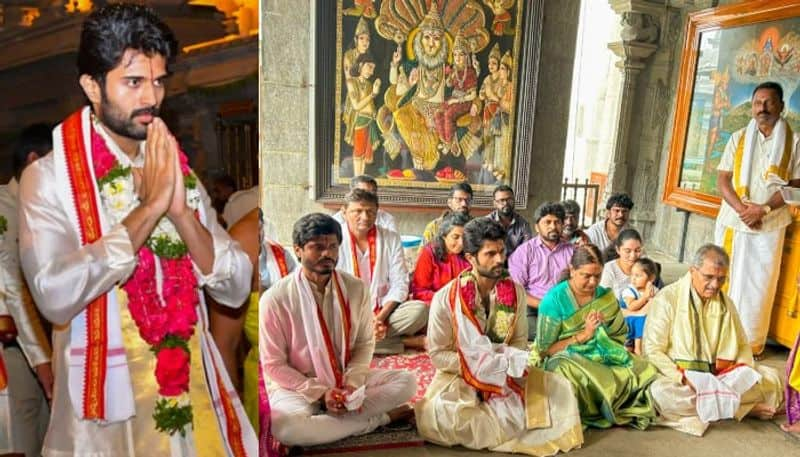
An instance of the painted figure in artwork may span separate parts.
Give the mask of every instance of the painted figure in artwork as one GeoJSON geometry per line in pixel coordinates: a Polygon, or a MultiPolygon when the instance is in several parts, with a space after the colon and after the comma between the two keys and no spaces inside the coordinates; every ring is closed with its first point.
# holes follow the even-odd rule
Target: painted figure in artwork
{"type": "Polygon", "coordinates": [[[355,29],[353,40],[353,47],[344,52],[342,66],[344,73],[345,79],[350,77],[350,70],[356,59],[359,55],[367,53],[369,50],[371,42],[371,37],[369,25],[369,21],[363,18],[360,18],[355,29]]]}
{"type": "Polygon", "coordinates": [[[513,35],[514,31],[510,24],[512,17],[509,11],[514,5],[515,0],[483,0],[483,3],[491,9],[494,15],[494,16],[491,28],[493,34],[497,36],[508,35],[513,35]]]}
{"type": "Polygon", "coordinates": [[[353,7],[345,9],[343,12],[345,15],[352,16],[360,16],[370,18],[376,18],[376,12],[374,4],[374,0],[353,0],[353,7]]]}
{"type": "Polygon", "coordinates": [[[390,69],[390,82],[394,87],[394,93],[399,99],[394,116],[396,126],[412,157],[414,168],[432,171],[439,160],[439,153],[437,147],[439,139],[435,129],[434,116],[444,101],[445,87],[445,65],[450,51],[443,24],[434,2],[416,30],[411,33],[408,38],[412,60],[401,62],[402,55],[399,50],[394,53],[390,69]]]}
{"type": "Polygon", "coordinates": [[[719,137],[719,131],[722,124],[722,118],[723,110],[731,108],[730,99],[728,93],[729,73],[727,68],[722,72],[712,71],[711,78],[714,83],[714,91],[711,116],[709,120],[708,135],[708,140],[706,148],[706,157],[709,157],[713,151],[714,146],[719,137]]]}
{"type": "Polygon", "coordinates": [[[378,77],[374,82],[370,81],[375,69],[375,62],[370,53],[359,54],[351,69],[351,77],[347,79],[348,101],[351,107],[352,112],[351,116],[352,120],[346,132],[345,141],[353,147],[353,164],[355,176],[363,175],[366,164],[372,164],[374,157],[374,152],[380,144],[380,135],[375,120],[376,109],[374,99],[380,92],[381,81],[378,77]]]}
{"type": "Polygon", "coordinates": [[[473,102],[477,96],[477,73],[472,64],[470,47],[462,35],[458,33],[453,45],[453,65],[447,68],[445,85],[449,95],[439,111],[435,115],[435,126],[441,142],[439,148],[444,154],[451,153],[458,157],[461,153],[456,132],[456,122],[460,116],[468,113],[473,102]]]}
{"type": "Polygon", "coordinates": [[[500,182],[507,181],[510,173],[511,151],[511,137],[510,116],[513,108],[514,92],[514,85],[512,80],[513,58],[508,50],[500,60],[496,72],[496,78],[492,73],[493,59],[490,55],[489,74],[484,81],[482,91],[486,102],[483,113],[484,129],[484,166],[500,182]]]}

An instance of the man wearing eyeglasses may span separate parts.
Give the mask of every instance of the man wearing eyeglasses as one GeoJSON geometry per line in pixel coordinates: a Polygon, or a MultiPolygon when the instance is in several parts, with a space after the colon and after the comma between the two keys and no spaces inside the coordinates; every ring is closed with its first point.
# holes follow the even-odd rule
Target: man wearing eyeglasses
{"type": "Polygon", "coordinates": [[[493,200],[494,210],[487,217],[499,223],[505,228],[507,235],[505,241],[506,255],[510,256],[516,248],[533,237],[531,228],[528,222],[520,214],[515,211],[514,194],[510,186],[506,185],[498,185],[493,192],[493,200]]]}
{"type": "Polygon", "coordinates": [[[427,224],[423,233],[424,242],[428,243],[437,237],[439,227],[446,216],[452,213],[461,213],[469,216],[473,195],[473,191],[471,187],[468,183],[462,182],[453,185],[450,190],[451,196],[447,201],[448,209],[441,215],[427,224]]]}

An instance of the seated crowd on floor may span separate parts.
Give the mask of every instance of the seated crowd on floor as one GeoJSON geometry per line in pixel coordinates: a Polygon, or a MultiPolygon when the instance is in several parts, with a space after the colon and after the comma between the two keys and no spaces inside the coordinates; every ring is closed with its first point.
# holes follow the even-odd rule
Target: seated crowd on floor
{"type": "Polygon", "coordinates": [[[750,416],[768,420],[783,409],[783,378],[773,369],[757,364],[735,303],[723,292],[731,261],[725,250],[710,243],[699,248],[686,275],[666,286],[660,277],[660,265],[646,256],[642,235],[628,224],[634,201],[626,194],[614,194],[607,200],[605,217],[582,231],[579,206],[575,201],[545,202],[535,210],[532,225],[515,210],[513,189],[502,184],[493,191],[494,210],[484,217],[471,216],[472,190],[466,182],[453,185],[444,213],[426,225],[413,271],[409,271],[395,219],[379,207],[377,182],[366,175],[354,178],[341,210],[332,217],[319,213],[304,215],[294,224],[292,242],[298,270],[288,271],[261,296],[259,349],[268,398],[269,420],[261,430],[271,450],[328,443],[396,422],[411,421],[425,440],[441,445],[545,456],[582,446],[584,429],[628,425],[640,431],[659,424],[701,437],[712,421],[750,416]],[[373,354],[397,354],[411,350],[426,350],[436,372],[423,397],[410,407],[408,403],[416,390],[416,378],[406,371],[370,369],[373,354]]]}

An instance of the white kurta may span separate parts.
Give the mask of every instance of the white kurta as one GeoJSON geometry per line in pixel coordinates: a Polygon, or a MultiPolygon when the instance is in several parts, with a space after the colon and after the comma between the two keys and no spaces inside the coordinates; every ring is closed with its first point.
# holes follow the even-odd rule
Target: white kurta
{"type": "MultiPolygon", "coordinates": [[[[716,220],[715,233],[715,244],[723,247],[732,256],[727,293],[736,305],[747,337],[753,350],[759,352],[763,349],[767,337],[780,267],[786,226],[791,223],[791,216],[786,206],[774,210],[764,217],[761,230],[752,230],[743,223],[732,207],[723,200],[716,220]],[[726,230],[733,230],[726,242],[726,230]]],[[[749,174],[749,200],[757,204],[765,204],[779,188],[779,184],[765,178],[765,174],[770,165],[769,152],[773,148],[774,136],[766,137],[757,129],[751,169],[741,171],[749,174]]],[[[735,153],[740,140],[745,134],[746,129],[742,128],[731,135],[717,169],[721,171],[733,171],[735,153]]],[[[800,179],[800,155],[798,151],[800,137],[796,133],[792,139],[791,158],[788,165],[788,180],[800,179]]]]}
{"type": "MultiPolygon", "coordinates": [[[[129,277],[136,265],[136,259],[126,228],[121,224],[110,228],[94,243],[82,246],[63,206],[70,196],[59,195],[52,152],[28,167],[22,177],[20,189],[20,249],[23,268],[34,299],[43,315],[55,324],[53,338],[55,386],[52,408],[54,418],[46,436],[43,456],[91,456],[95,457],[169,455],[170,445],[167,435],[155,430],[152,412],[158,396],[154,373],[155,359],[148,345],[140,338],[126,306],[120,305],[121,327],[135,402],[135,416],[127,420],[103,425],[79,419],[69,397],[70,328],[72,319],[96,297],[107,292],[129,277]]],[[[205,301],[200,291],[199,321],[190,344],[192,355],[190,394],[194,412],[195,449],[203,455],[226,455],[218,420],[219,405],[214,404],[203,366],[218,365],[218,373],[240,416],[239,422],[248,455],[257,455],[257,442],[230,382],[208,328],[205,301]]],[[[211,274],[198,278],[198,284],[219,303],[231,307],[239,307],[245,302],[250,286],[252,265],[246,255],[218,224],[207,194],[198,181],[201,194],[201,203],[206,216],[203,222],[213,238],[215,260],[211,274]]]]}
{"type": "Polygon", "coordinates": [[[4,356],[8,378],[8,387],[4,396],[0,398],[0,453],[14,451],[32,455],[39,452],[50,412],[44,394],[30,368],[50,361],[51,350],[37,313],[24,288],[19,262],[17,205],[18,184],[15,178],[6,185],[0,187],[0,215],[7,220],[7,230],[0,238],[0,315],[11,315],[18,333],[17,341],[24,357],[15,349],[0,352],[0,357],[4,356]],[[11,435],[6,439],[2,438],[6,433],[11,435]]]}
{"type": "Polygon", "coordinates": [[[710,424],[700,421],[697,412],[695,390],[682,383],[684,375],[678,363],[689,368],[703,366],[718,370],[717,364],[721,361],[730,366],[741,365],[753,368],[761,374],[762,380],[742,395],[740,405],[735,417],[739,421],[758,403],[764,403],[777,409],[783,403],[781,379],[774,369],[755,363],[737,312],[730,298],[721,299],[722,294],[704,303],[691,284],[691,275],[687,272],[684,277],[661,290],[650,305],[643,338],[643,351],[649,362],[653,363],[662,375],[649,387],[659,414],[657,425],[669,426],[693,435],[702,436],[710,424]]]}
{"type": "MultiPolygon", "coordinates": [[[[535,418],[525,409],[508,412],[518,418],[514,423],[528,426],[504,426],[487,402],[481,400],[479,393],[463,379],[449,299],[450,290],[459,279],[455,279],[442,288],[433,298],[428,327],[428,349],[436,373],[424,397],[415,406],[418,430],[426,440],[445,446],[461,445],[471,449],[487,449],[498,452],[512,452],[538,456],[549,456],[578,447],[583,443],[582,427],[576,397],[569,381],[559,375],[530,367],[523,382],[538,385],[538,389],[526,389],[526,402],[531,402],[532,409],[543,413],[535,418]],[[533,421],[537,426],[529,427],[533,421]]],[[[527,350],[526,292],[517,284],[517,319],[515,327],[509,330],[512,336],[508,340],[508,345],[523,350],[527,350]]],[[[496,297],[492,292],[488,311],[478,302],[475,317],[483,329],[493,328],[496,317],[496,297]]]]}
{"type": "MultiPolygon", "coordinates": [[[[310,347],[301,316],[301,295],[293,274],[281,279],[265,292],[260,301],[259,354],[269,394],[273,436],[286,445],[314,445],[338,440],[354,434],[366,433],[389,421],[386,412],[410,399],[416,390],[416,381],[412,373],[392,370],[370,370],[369,365],[373,355],[374,341],[371,306],[368,293],[362,281],[344,272],[339,272],[345,298],[349,302],[351,327],[349,364],[344,369],[344,383],[355,388],[366,386],[366,397],[361,411],[337,416],[320,413],[320,400],[331,387],[321,380],[313,365],[310,353],[321,348],[310,347]]],[[[323,294],[316,296],[328,329],[333,321],[333,284],[329,281],[323,294]]],[[[341,341],[332,334],[331,338],[336,352],[336,360],[340,360],[341,341]]]]}

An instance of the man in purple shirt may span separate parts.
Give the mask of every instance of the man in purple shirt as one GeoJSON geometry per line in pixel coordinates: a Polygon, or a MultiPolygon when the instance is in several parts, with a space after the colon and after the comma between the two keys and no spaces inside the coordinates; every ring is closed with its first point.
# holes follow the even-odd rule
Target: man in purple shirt
{"type": "Polygon", "coordinates": [[[509,272],[514,281],[523,286],[527,294],[528,336],[530,341],[535,338],[538,307],[541,299],[550,288],[555,285],[561,274],[568,266],[575,248],[573,244],[565,242],[561,238],[565,214],[563,206],[556,202],[545,202],[536,209],[535,216],[535,226],[539,235],[520,245],[509,258],[509,272]]]}

